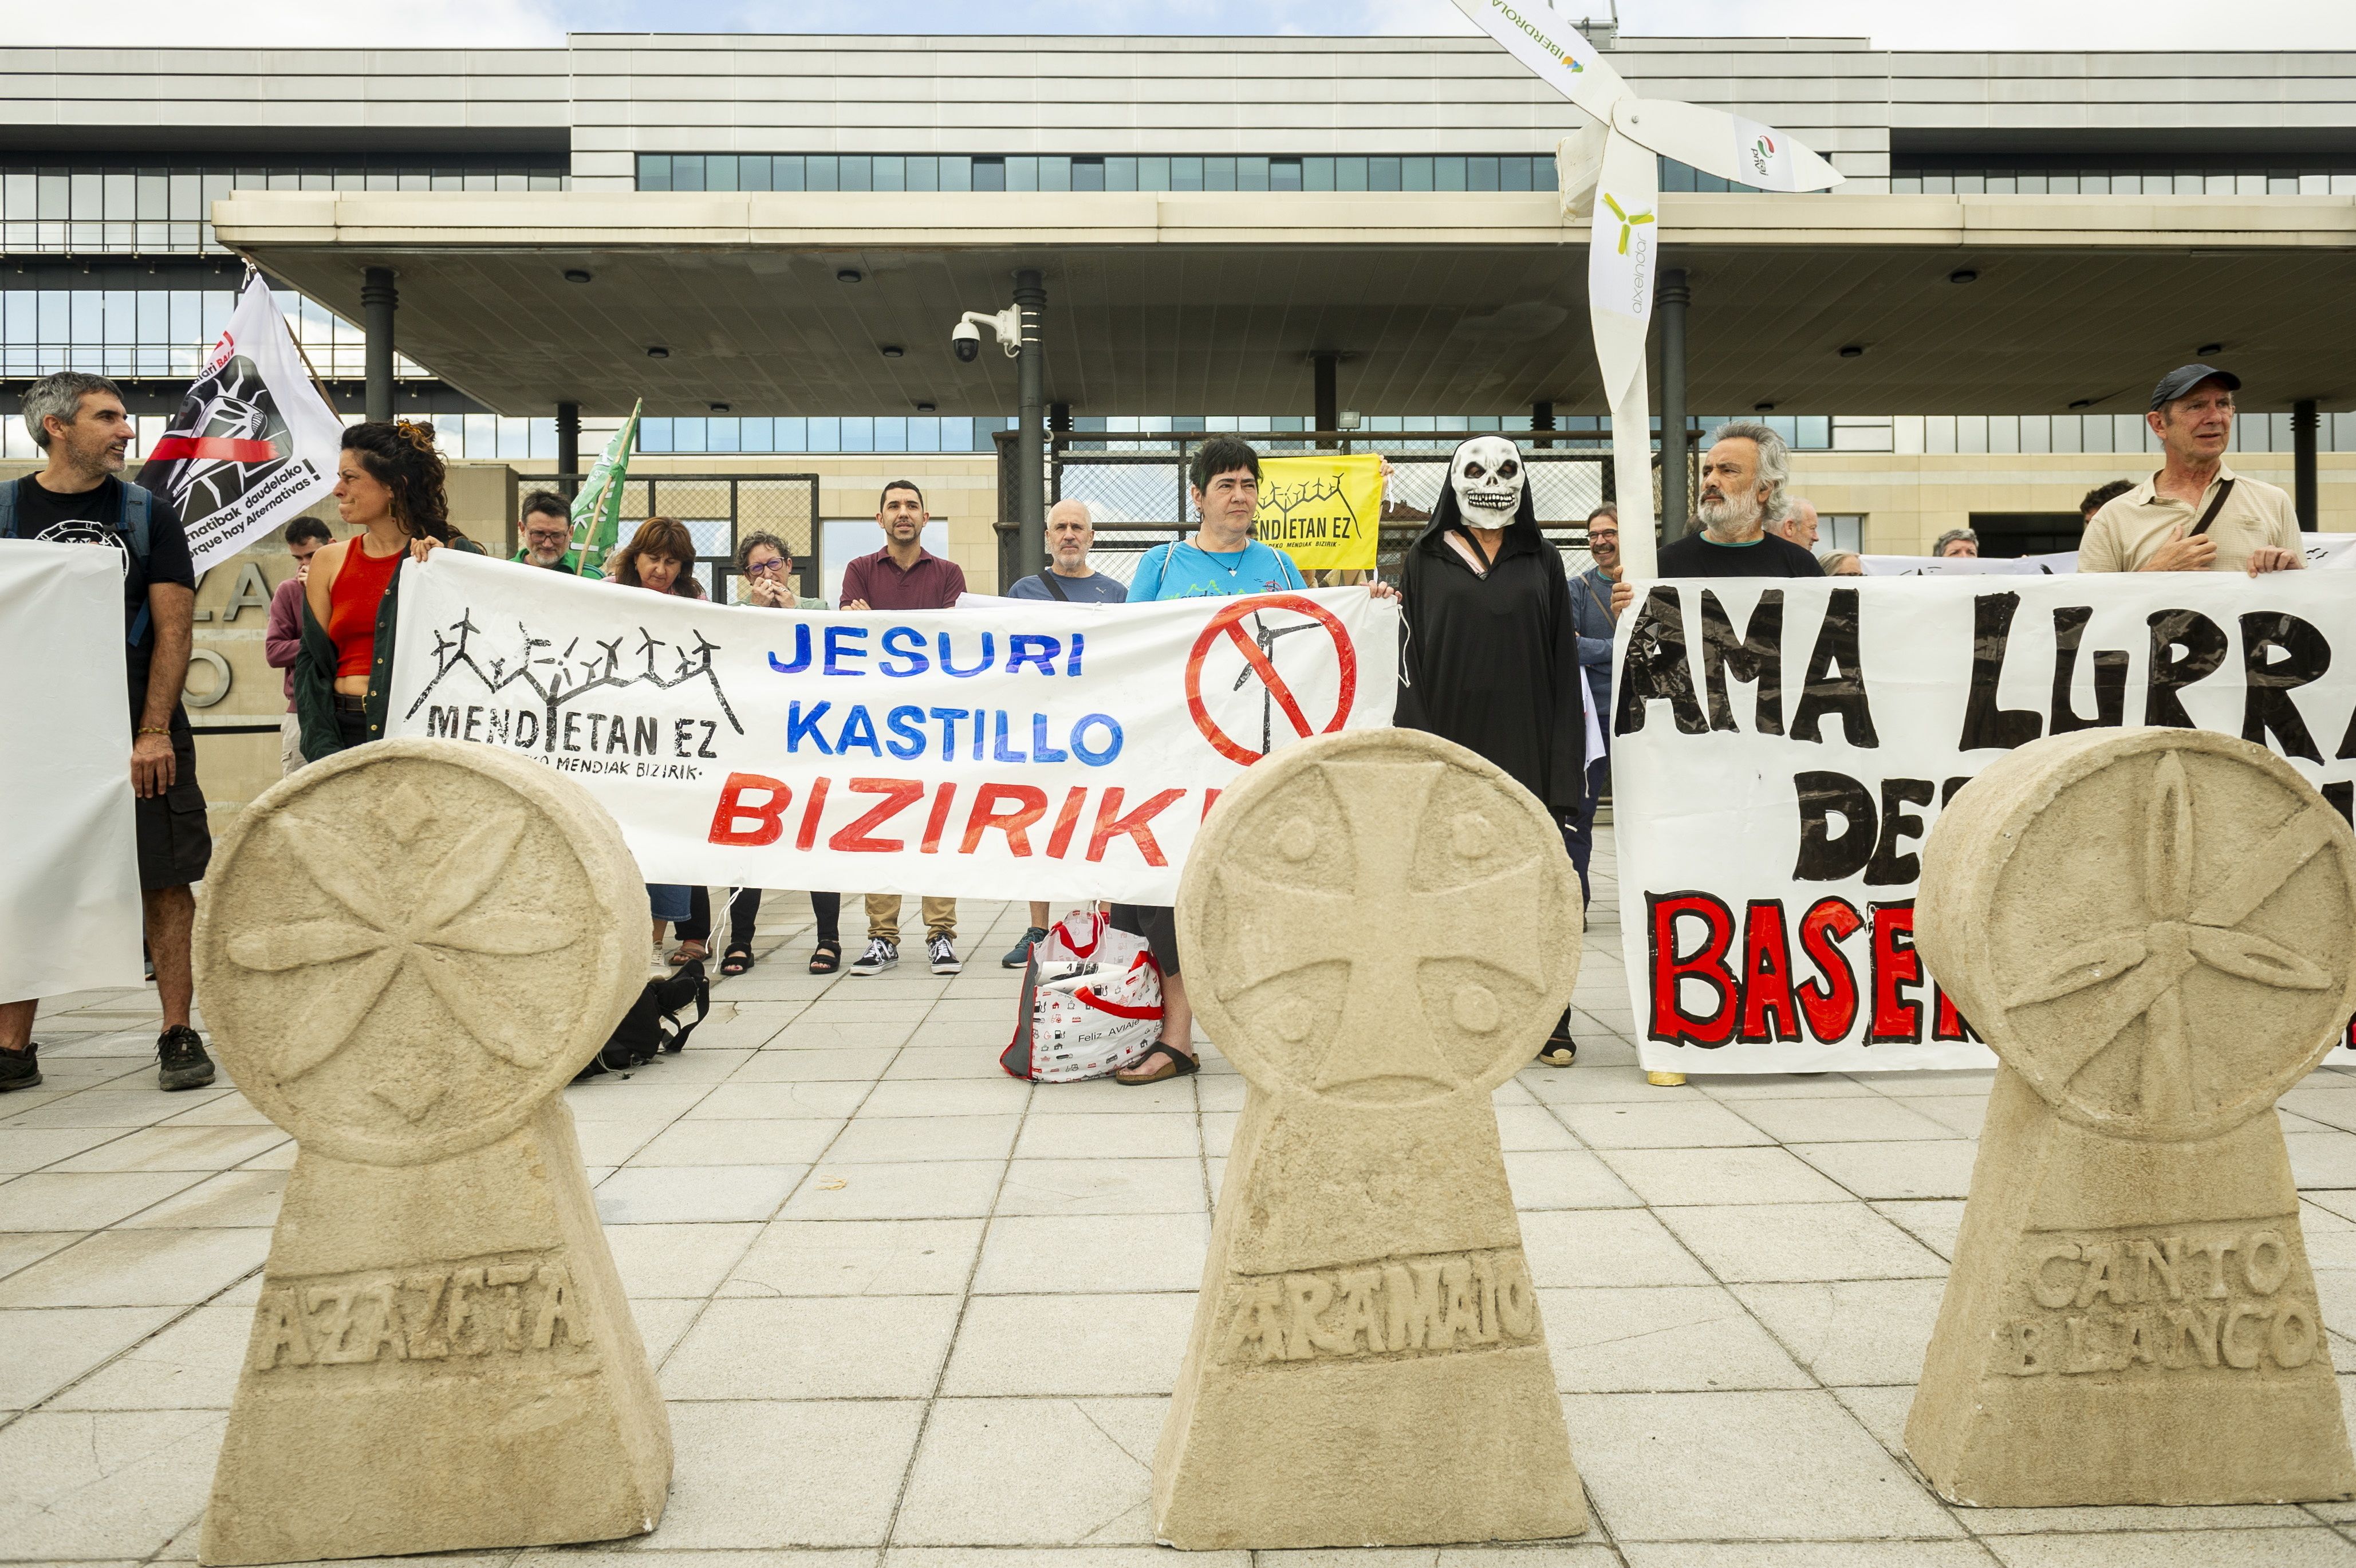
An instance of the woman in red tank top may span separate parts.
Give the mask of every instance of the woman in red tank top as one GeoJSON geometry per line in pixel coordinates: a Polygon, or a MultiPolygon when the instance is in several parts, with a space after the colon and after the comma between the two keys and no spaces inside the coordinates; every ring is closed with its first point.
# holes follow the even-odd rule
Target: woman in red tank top
{"type": "Polygon", "coordinates": [[[344,431],[335,494],[341,521],[361,532],[316,553],[305,585],[305,616],[294,676],[304,757],[314,760],[381,736],[397,610],[397,577],[404,560],[420,560],[444,544],[480,553],[478,547],[452,531],[448,522],[444,467],[429,425],[402,421],[365,423],[344,431]]]}

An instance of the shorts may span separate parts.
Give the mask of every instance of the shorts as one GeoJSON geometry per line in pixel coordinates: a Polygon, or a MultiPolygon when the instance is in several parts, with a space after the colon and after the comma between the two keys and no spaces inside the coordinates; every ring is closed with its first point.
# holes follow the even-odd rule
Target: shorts
{"type": "Polygon", "coordinates": [[[176,707],[169,721],[169,737],[177,765],[175,782],[160,796],[134,800],[136,850],[142,889],[153,890],[189,885],[204,879],[212,850],[204,791],[197,777],[193,733],[183,709],[176,707]]]}
{"type": "Polygon", "coordinates": [[[1129,932],[1144,940],[1162,972],[1168,977],[1181,973],[1173,907],[1136,906],[1115,903],[1109,909],[1108,922],[1110,928],[1129,932]]]}
{"type": "Polygon", "coordinates": [[[692,896],[691,885],[668,885],[648,884],[647,888],[653,918],[673,924],[689,920],[691,915],[692,896]]]}

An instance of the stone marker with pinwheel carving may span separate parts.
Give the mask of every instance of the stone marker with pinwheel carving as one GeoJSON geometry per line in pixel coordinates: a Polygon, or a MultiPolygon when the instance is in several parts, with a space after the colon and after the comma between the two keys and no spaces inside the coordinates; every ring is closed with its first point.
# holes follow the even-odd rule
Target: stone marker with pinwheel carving
{"type": "Polygon", "coordinates": [[[1176,912],[1189,991],[1207,1034],[1236,1064],[1250,1089],[1223,1187],[1197,1315],[1152,1473],[1156,1535],[1181,1548],[1301,1547],[1544,1539],[1580,1533],[1588,1520],[1503,1159],[1491,1091],[1529,1060],[1569,1000],[1578,976],[1582,919],[1576,877],[1546,808],[1504,772],[1465,749],[1419,731],[1379,729],[1334,734],[1277,750],[1224,795],[1190,854],[1176,912]]]}
{"type": "Polygon", "coordinates": [[[2095,729],[2032,743],[1991,766],[1953,800],[1926,842],[1917,914],[1918,942],[1938,979],[2000,1057],[1952,1273],[1905,1433],[1909,1452],[1943,1497],[1988,1506],[2228,1503],[2339,1498],[2356,1495],[2356,1478],[2275,1100],[2322,1059],[2356,1006],[2356,835],[2290,765],[2258,746],[2207,731],[2095,729]]]}
{"type": "Polygon", "coordinates": [[[245,810],[217,852],[194,944],[199,993],[218,1050],[242,1091],[298,1142],[198,1550],[205,1563],[252,1563],[612,1539],[651,1530],[664,1509],[672,1458],[667,1416],[596,1216],[562,1086],[609,1035],[643,984],[647,901],[638,870],[612,820],[582,786],[536,764],[455,741],[396,740],[350,750],[282,780],[245,810]]]}

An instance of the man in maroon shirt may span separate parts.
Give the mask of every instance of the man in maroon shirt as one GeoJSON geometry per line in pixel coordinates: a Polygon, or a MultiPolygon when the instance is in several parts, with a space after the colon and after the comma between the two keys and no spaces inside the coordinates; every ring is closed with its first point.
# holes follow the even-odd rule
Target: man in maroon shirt
{"type": "MultiPolygon", "coordinates": [[[[950,608],[966,591],[964,574],[958,564],[926,552],[920,541],[928,518],[920,489],[903,478],[884,486],[876,519],[887,540],[884,550],[849,562],[842,579],[840,607],[846,611],[950,608]]],[[[869,894],[865,900],[870,936],[866,950],[848,970],[853,976],[872,976],[896,965],[902,897],[895,894],[869,894]]],[[[921,900],[930,968],[937,974],[959,973],[962,965],[954,948],[956,900],[928,896],[921,900]]]]}

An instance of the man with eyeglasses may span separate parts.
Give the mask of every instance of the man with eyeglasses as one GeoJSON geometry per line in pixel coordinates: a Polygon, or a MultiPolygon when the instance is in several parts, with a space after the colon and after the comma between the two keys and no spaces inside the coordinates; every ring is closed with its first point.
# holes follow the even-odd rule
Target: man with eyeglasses
{"type": "Polygon", "coordinates": [[[2214,571],[2260,573],[2301,569],[2305,565],[2295,508],[2282,489],[2234,472],[2222,461],[2231,439],[2239,377],[2200,362],[2170,371],[2154,388],[2147,421],[2166,454],[2161,469],[2104,505],[2084,529],[2077,562],[2080,572],[2214,571]]]}
{"type": "Polygon", "coordinates": [[[572,546],[572,526],[568,503],[553,491],[537,490],[527,496],[522,502],[519,530],[523,545],[511,559],[516,562],[577,575],[589,580],[602,580],[602,573],[594,567],[583,569],[572,546]]]}

